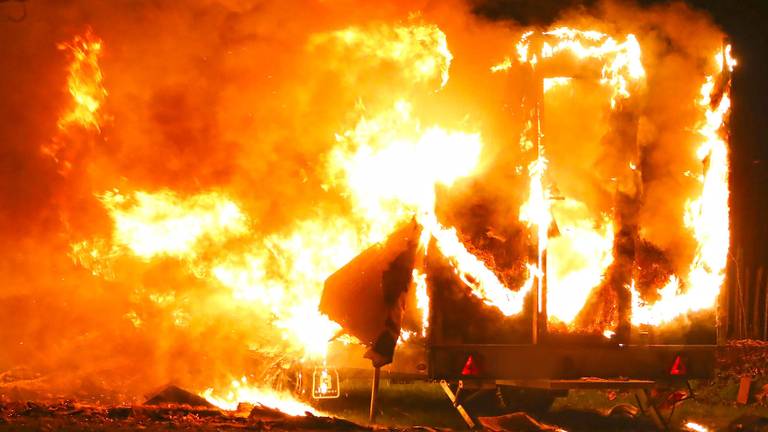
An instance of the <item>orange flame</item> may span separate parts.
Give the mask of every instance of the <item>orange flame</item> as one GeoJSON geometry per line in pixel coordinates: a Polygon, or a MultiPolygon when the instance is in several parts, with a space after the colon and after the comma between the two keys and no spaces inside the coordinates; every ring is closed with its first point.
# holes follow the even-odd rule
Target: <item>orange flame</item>
{"type": "MultiPolygon", "coordinates": [[[[715,76],[708,76],[701,88],[701,98],[698,103],[703,112],[701,126],[697,129],[702,141],[696,153],[704,166],[704,171],[700,179],[702,186],[700,197],[687,203],[684,221],[698,243],[697,253],[690,266],[686,281],[687,290],[682,293],[678,277],[673,276],[660,292],[661,298],[653,304],[645,304],[632,286],[634,302],[632,321],[636,324],[660,324],[671,320],[682,314],[710,308],[714,306],[725,278],[725,270],[730,242],[728,173],[728,146],[721,130],[730,110],[729,88],[719,89],[722,93],[718,102],[712,100],[715,90],[715,76]]],[[[730,45],[715,56],[720,73],[724,73],[723,64],[728,67],[729,73],[737,62],[730,57],[730,45]]]]}
{"type": "MultiPolygon", "coordinates": [[[[528,63],[534,66],[542,59],[550,58],[565,52],[570,53],[580,59],[595,59],[601,61],[603,65],[601,72],[601,83],[608,85],[613,89],[613,95],[611,99],[611,108],[615,107],[616,101],[620,98],[624,99],[630,97],[630,85],[645,76],[645,71],[641,59],[641,48],[635,36],[631,34],[626,35],[625,42],[620,42],[606,34],[595,31],[585,31],[564,27],[558,27],[541,35],[543,39],[552,38],[556,39],[553,44],[548,40],[541,41],[541,51],[537,53],[531,53],[531,37],[534,33],[530,31],[523,34],[516,45],[517,61],[521,63],[528,63]]],[[[501,63],[491,67],[491,71],[496,72],[509,69],[512,64],[511,58],[506,58],[501,63]]]]}
{"type": "Polygon", "coordinates": [[[707,432],[710,430],[709,429],[700,424],[690,421],[685,423],[684,427],[689,430],[695,432],[707,432]]]}
{"type": "Polygon", "coordinates": [[[316,416],[322,414],[313,407],[296,399],[294,396],[287,392],[280,392],[273,389],[257,386],[248,383],[248,379],[244,376],[238,380],[232,380],[229,390],[223,395],[216,393],[213,388],[209,388],[199,394],[209,402],[224,410],[235,411],[240,403],[247,403],[258,406],[262,406],[278,410],[284,413],[295,416],[302,416],[308,413],[316,416]]]}
{"type": "Polygon", "coordinates": [[[68,91],[72,98],[69,107],[66,112],[62,113],[57,122],[59,133],[49,142],[41,146],[41,152],[50,157],[59,165],[60,173],[65,174],[72,168],[70,160],[63,154],[69,146],[78,146],[79,142],[74,144],[69,136],[75,128],[80,128],[86,131],[100,132],[102,117],[100,110],[107,96],[107,92],[103,86],[103,78],[99,63],[102,50],[102,41],[89,29],[81,36],[76,36],[69,42],[62,43],[57,45],[58,49],[67,51],[71,57],[71,61],[68,67],[67,86],[68,91]]]}
{"type": "Polygon", "coordinates": [[[100,118],[98,112],[108,93],[103,86],[103,78],[99,63],[102,50],[102,41],[89,29],[81,36],[77,36],[70,42],[62,43],[57,46],[61,50],[67,50],[73,58],[68,70],[67,86],[73,100],[72,108],[59,119],[58,125],[59,129],[65,129],[75,124],[87,129],[100,130],[100,118]]]}
{"type": "Polygon", "coordinates": [[[483,262],[467,250],[460,240],[454,228],[445,228],[440,225],[432,214],[418,219],[424,228],[429,231],[436,241],[436,245],[440,251],[454,265],[454,270],[464,283],[471,289],[471,293],[486,304],[497,307],[503,314],[508,316],[516,314],[522,310],[524,298],[531,289],[536,271],[529,265],[529,278],[518,291],[513,291],[507,288],[499,279],[494,272],[487,268],[483,262]]]}
{"type": "Polygon", "coordinates": [[[417,307],[421,312],[421,323],[422,325],[421,336],[425,337],[429,326],[429,300],[427,288],[426,274],[422,273],[418,270],[414,268],[412,277],[415,282],[415,293],[417,301],[417,307]]]}
{"type": "MultiPolygon", "coordinates": [[[[279,334],[303,357],[324,358],[328,341],[340,328],[316,310],[325,278],[375,242],[383,240],[399,223],[414,217],[424,227],[421,246],[434,237],[436,248],[444,255],[471,294],[508,316],[519,313],[536,280],[543,281],[543,255],[547,251],[548,305],[550,319],[571,324],[613,261],[614,226],[608,216],[593,217],[583,203],[567,198],[555,203],[546,183],[547,161],[544,144],[538,144],[536,158],[528,167],[528,200],[519,208],[520,220],[528,224],[537,239],[538,261],[528,265],[528,278],[516,291],[504,285],[491,268],[467,250],[455,228],[443,226],[435,215],[436,185],[448,185],[480,171],[483,141],[479,132],[422,123],[409,100],[403,99],[384,109],[367,113],[348,130],[337,134],[337,145],[328,155],[328,188],[337,187],[355,210],[345,218],[319,217],[301,221],[274,233],[256,235],[241,207],[222,191],[206,192],[185,197],[170,191],[122,193],[113,190],[98,197],[115,223],[111,238],[71,244],[71,257],[98,276],[110,278],[109,261],[125,254],[147,261],[168,256],[189,264],[195,276],[225,290],[233,302],[263,311],[279,334]],[[231,241],[247,244],[248,248],[225,250],[224,245],[231,241]],[[555,221],[562,229],[558,237],[548,238],[555,221]]],[[[702,196],[687,203],[685,220],[700,248],[685,280],[688,291],[680,294],[680,280],[673,276],[661,291],[661,301],[646,306],[632,284],[634,324],[664,322],[686,311],[712,307],[722,284],[728,241],[728,146],[719,132],[731,105],[727,93],[714,101],[715,79],[710,76],[702,87],[702,143],[697,156],[708,163],[702,176],[702,196]]],[[[445,35],[436,25],[409,25],[353,27],[312,37],[310,46],[330,42],[375,62],[397,64],[412,81],[447,83],[452,58],[445,35]]],[[[514,61],[534,65],[562,53],[602,62],[601,82],[612,89],[612,109],[645,77],[639,44],[631,33],[621,42],[605,34],[562,27],[539,35],[542,39],[534,42],[533,31],[523,35],[515,48],[517,56],[491,68],[495,72],[509,69],[514,61]]],[[[88,130],[100,131],[100,109],[106,97],[98,64],[102,43],[89,32],[60,47],[73,54],[68,85],[75,104],[57,123],[62,130],[77,124],[88,130]]],[[[208,389],[203,395],[217,406],[233,410],[239,401],[258,403],[298,415],[313,410],[289,396],[251,385],[245,378],[233,381],[225,396],[208,389]]],[[[413,273],[424,336],[429,324],[429,301],[425,275],[417,268],[413,273]]],[[[545,78],[544,92],[570,84],[568,77],[545,78]]],[[[734,67],[729,47],[717,58],[721,69],[734,67]]],[[[172,310],[175,324],[184,327],[188,318],[182,309],[172,310]]],[[[143,325],[140,317],[131,311],[124,316],[136,326],[143,325]]],[[[174,299],[149,295],[156,304],[172,303],[174,299]]],[[[522,150],[532,150],[535,143],[522,139],[522,150]]],[[[403,341],[412,335],[403,332],[403,341]]]]}
{"type": "Polygon", "coordinates": [[[402,68],[403,73],[412,80],[419,82],[430,81],[436,76],[440,76],[440,87],[444,87],[449,79],[449,70],[453,57],[448,48],[446,36],[435,24],[413,24],[411,25],[381,25],[364,28],[360,27],[352,27],[326,34],[316,35],[311,41],[311,45],[315,46],[328,41],[332,41],[347,49],[354,50],[355,55],[363,57],[369,62],[373,59],[383,62],[397,62],[402,68]]]}
{"type": "Polygon", "coordinates": [[[618,98],[626,98],[630,97],[629,88],[630,82],[635,81],[643,77],[645,73],[641,60],[641,48],[635,36],[631,34],[627,35],[624,42],[618,42],[608,35],[594,31],[582,31],[564,27],[560,27],[543,34],[555,37],[558,41],[555,45],[551,45],[547,42],[543,42],[542,53],[543,58],[551,57],[560,52],[566,51],[570,52],[580,59],[589,58],[600,59],[603,63],[601,82],[610,85],[614,93],[611,99],[611,106],[614,107],[618,98]]]}
{"type": "Polygon", "coordinates": [[[247,232],[246,218],[237,205],[219,193],[206,193],[186,198],[182,198],[172,191],[166,190],[154,193],[138,191],[129,197],[117,191],[108,192],[99,197],[114,221],[113,239],[115,243],[127,247],[137,256],[146,259],[161,255],[190,259],[194,258],[196,243],[204,239],[219,241],[247,232]]]}
{"type": "Polygon", "coordinates": [[[584,306],[595,288],[602,283],[606,271],[613,261],[614,225],[605,215],[600,225],[596,227],[585,205],[575,200],[567,199],[553,204],[553,213],[558,216],[559,236],[548,239],[547,292],[547,310],[549,319],[571,324],[584,306]]]}

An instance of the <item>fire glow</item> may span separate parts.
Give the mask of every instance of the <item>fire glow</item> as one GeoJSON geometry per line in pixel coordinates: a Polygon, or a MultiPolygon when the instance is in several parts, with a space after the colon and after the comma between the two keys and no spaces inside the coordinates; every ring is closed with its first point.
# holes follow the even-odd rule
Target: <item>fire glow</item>
{"type": "MultiPolygon", "coordinates": [[[[543,293],[552,331],[589,332],[609,339],[616,334],[613,299],[604,290],[616,265],[622,224],[617,196],[632,195],[639,208],[644,204],[645,182],[656,127],[642,108],[658,63],[645,58],[648,35],[556,26],[546,31],[503,32],[510,53],[488,53],[482,76],[461,76],[461,43],[452,44],[451,24],[444,28],[415,13],[406,19],[314,29],[293,48],[302,62],[317,55],[312,67],[328,67],[306,81],[338,75],[338,83],[303,93],[289,85],[274,89],[276,99],[295,90],[296,104],[262,108],[276,119],[285,114],[302,132],[265,131],[280,150],[265,156],[264,181],[280,172],[279,166],[296,163],[284,178],[301,178],[302,192],[269,197],[245,176],[255,158],[235,161],[243,172],[225,173],[211,169],[210,177],[179,184],[164,177],[82,181],[93,188],[88,195],[110,226],[94,235],[96,228],[68,236],[69,258],[91,278],[122,286],[136,284],[119,319],[135,331],[151,331],[146,324],[161,315],[169,318],[166,331],[205,334],[197,324],[215,322],[223,314],[239,324],[237,342],[253,352],[289,358],[298,362],[324,361],[329,343],[342,328],[317,310],[325,279],[371,245],[385,240],[397,227],[414,219],[423,230],[420,252],[434,251],[443,257],[466,293],[507,318],[522,313],[530,296],[543,293]],[[637,128],[648,141],[613,161],[610,171],[567,171],[551,125],[567,119],[555,109],[570,102],[574,92],[591,92],[604,99],[589,106],[584,129],[608,129],[605,119],[630,113],[642,117],[637,128]],[[452,88],[454,81],[517,80],[520,76],[537,76],[536,107],[511,114],[501,137],[479,111],[462,113],[464,99],[483,98],[452,88]],[[505,250],[518,255],[515,278],[502,277],[507,270],[481,254],[470,236],[456,210],[478,198],[481,184],[498,191],[499,216],[476,223],[505,250]],[[291,144],[313,127],[326,135],[309,137],[312,151],[291,153],[291,144]],[[352,94],[340,109],[327,93],[341,89],[352,94]],[[248,325],[260,325],[270,334],[248,338],[248,325]],[[579,67],[575,76],[549,71],[563,65],[579,67]],[[285,206],[292,220],[271,220],[285,206]],[[300,122],[282,111],[310,112],[300,122]],[[315,111],[307,107],[319,100],[324,104],[315,111]],[[178,279],[156,276],[166,270],[178,279]],[[590,312],[597,302],[603,315],[590,312]],[[573,182],[554,181],[570,175],[573,182]],[[325,124],[316,127],[305,119],[325,124]]],[[[698,99],[689,101],[695,122],[678,128],[694,131],[695,148],[687,142],[678,149],[696,163],[667,167],[677,183],[690,170],[696,185],[674,192],[679,230],[659,236],[641,207],[635,243],[647,242],[670,270],[649,286],[637,267],[623,288],[631,297],[631,324],[659,326],[714,307],[724,282],[729,239],[727,119],[730,111],[729,78],[735,63],[729,46],[709,46],[718,53],[701,53],[698,99]]],[[[108,171],[112,168],[77,167],[78,157],[70,157],[80,143],[109,133],[105,120],[119,124],[120,118],[104,111],[112,95],[109,73],[120,73],[103,65],[111,45],[89,29],[58,45],[70,64],[60,73],[68,96],[55,122],[55,136],[39,147],[62,173],[108,171]]],[[[261,383],[238,379],[200,393],[223,409],[236,409],[238,402],[259,403],[297,416],[313,410],[289,395],[269,390],[261,383]]],[[[420,265],[412,273],[414,302],[420,327],[402,331],[401,344],[424,342],[430,331],[430,277],[420,265]]],[[[605,146],[600,137],[573,134],[573,152],[605,146]]],[[[252,109],[227,125],[249,123],[252,109]]],[[[247,151],[252,136],[239,145],[247,151]]],[[[590,154],[597,166],[602,156],[590,154]]]]}

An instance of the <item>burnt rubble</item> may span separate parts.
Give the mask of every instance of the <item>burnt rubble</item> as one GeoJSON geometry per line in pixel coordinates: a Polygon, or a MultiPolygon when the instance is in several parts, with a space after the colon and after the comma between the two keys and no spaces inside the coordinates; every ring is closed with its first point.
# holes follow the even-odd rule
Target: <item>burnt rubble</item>
{"type": "Polygon", "coordinates": [[[215,430],[219,431],[248,429],[253,430],[344,430],[349,431],[370,429],[342,419],[309,415],[303,416],[291,416],[273,409],[258,406],[246,417],[212,408],[194,407],[182,404],[174,404],[108,407],[96,405],[87,405],[72,401],[63,401],[57,403],[45,404],[33,402],[12,402],[0,403],[0,430],[33,431],[75,430],[81,431],[128,430],[215,430]]]}

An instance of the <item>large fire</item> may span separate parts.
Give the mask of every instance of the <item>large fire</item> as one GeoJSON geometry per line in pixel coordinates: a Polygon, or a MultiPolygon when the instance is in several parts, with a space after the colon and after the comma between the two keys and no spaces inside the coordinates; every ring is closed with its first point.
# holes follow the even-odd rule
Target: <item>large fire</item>
{"type": "Polygon", "coordinates": [[[69,109],[58,118],[57,126],[60,132],[48,143],[41,146],[42,152],[55,160],[60,165],[59,169],[65,172],[71,168],[71,163],[67,158],[66,152],[69,140],[74,140],[71,136],[76,129],[93,130],[100,131],[103,116],[100,111],[108,94],[103,85],[103,78],[99,63],[102,52],[102,41],[89,29],[82,35],[75,35],[71,41],[57,44],[57,48],[67,52],[71,58],[71,62],[68,68],[67,89],[72,99],[69,109]]]}
{"type": "MultiPolygon", "coordinates": [[[[521,314],[532,295],[554,331],[613,335],[617,327],[615,290],[631,295],[631,325],[660,326],[715,307],[724,282],[729,239],[727,119],[730,111],[729,78],[736,63],[714,27],[682,56],[664,51],[658,35],[619,13],[613,26],[600,26],[592,20],[561,23],[544,32],[494,27],[480,31],[439,8],[431,14],[392,12],[393,16],[339,22],[332,5],[313,5],[329,17],[305,28],[274,29],[279,55],[264,47],[263,22],[250,34],[248,20],[228,22],[227,49],[195,54],[175,67],[185,70],[184,79],[206,81],[193,90],[166,76],[150,91],[125,76],[139,73],[114,33],[87,30],[58,45],[69,65],[59,72],[68,96],[55,120],[55,134],[37,147],[54,161],[62,181],[71,175],[104,220],[69,229],[82,206],[57,197],[70,214],[57,214],[68,250],[62,253],[85,273],[86,283],[122,290],[116,318],[134,332],[152,332],[153,322],[169,334],[204,339],[218,326],[247,354],[306,364],[322,364],[341,327],[317,310],[326,277],[412,219],[424,229],[419,252],[436,251],[448,263],[468,294],[507,317],[521,314]],[[673,78],[682,89],[672,97],[653,89],[673,78]],[[138,102],[153,106],[144,118],[119,104],[138,102]],[[99,135],[105,147],[89,153],[77,149],[99,135]],[[214,92],[212,83],[240,76],[232,87],[214,92]],[[185,114],[215,117],[202,127],[185,114]],[[223,156],[214,151],[218,143],[232,143],[223,156]],[[125,156],[136,148],[146,159],[125,156]],[[486,38],[499,43],[475,46],[486,38]],[[216,109],[204,106],[215,98],[216,109]],[[155,149],[156,142],[174,143],[155,149]]],[[[247,371],[215,370],[210,385],[195,384],[209,401],[227,410],[249,401],[299,415],[313,409],[257,382],[220,378],[245,375],[247,371]]],[[[423,343],[430,329],[429,274],[420,264],[412,272],[419,327],[405,343],[423,343]]],[[[226,370],[230,359],[213,344],[201,348],[202,357],[226,370]]],[[[173,43],[152,40],[147,45],[168,54],[173,43]]],[[[163,346],[159,351],[167,357],[182,351],[163,346]]],[[[645,20],[665,19],[651,13],[645,20]]]]}
{"type": "MultiPolygon", "coordinates": [[[[681,292],[679,277],[672,276],[666,286],[660,290],[661,298],[653,304],[644,304],[633,288],[633,322],[640,324],[658,324],[668,321],[685,312],[702,310],[714,306],[724,282],[730,237],[728,197],[728,146],[721,131],[730,109],[729,88],[716,88],[715,75],[708,75],[701,88],[701,97],[697,102],[704,112],[697,130],[701,137],[701,144],[696,151],[696,155],[702,162],[702,173],[697,177],[701,183],[701,192],[699,197],[691,199],[686,203],[685,224],[692,232],[698,243],[696,254],[690,265],[685,283],[688,289],[681,292]]],[[[730,54],[731,46],[727,46],[714,56],[718,69],[715,74],[730,73],[736,64],[730,54]]]]}
{"type": "Polygon", "coordinates": [[[58,127],[64,129],[73,124],[78,124],[85,128],[100,129],[100,122],[98,116],[98,112],[107,95],[102,83],[103,79],[99,64],[102,46],[102,41],[89,30],[81,36],[75,36],[71,42],[64,42],[58,45],[58,49],[70,51],[73,59],[69,69],[68,88],[73,100],[72,108],[58,119],[58,127]]]}
{"type": "Polygon", "coordinates": [[[240,403],[257,403],[266,407],[279,410],[287,414],[294,415],[303,415],[307,413],[315,415],[320,413],[311,406],[305,403],[300,402],[293,398],[290,394],[273,390],[269,388],[261,388],[257,386],[250,385],[246,377],[238,379],[232,380],[229,391],[224,395],[218,395],[214,394],[214,389],[210,388],[203,391],[202,394],[208,401],[221,408],[232,411],[237,410],[240,403]]]}

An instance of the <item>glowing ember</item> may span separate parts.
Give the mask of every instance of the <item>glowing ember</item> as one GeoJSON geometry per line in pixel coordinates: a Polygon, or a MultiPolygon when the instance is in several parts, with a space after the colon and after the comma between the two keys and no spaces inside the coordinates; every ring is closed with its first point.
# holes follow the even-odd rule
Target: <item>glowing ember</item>
{"type": "Polygon", "coordinates": [[[710,430],[709,429],[697,423],[688,421],[690,422],[685,423],[684,427],[689,430],[695,432],[707,432],[710,430]]]}

